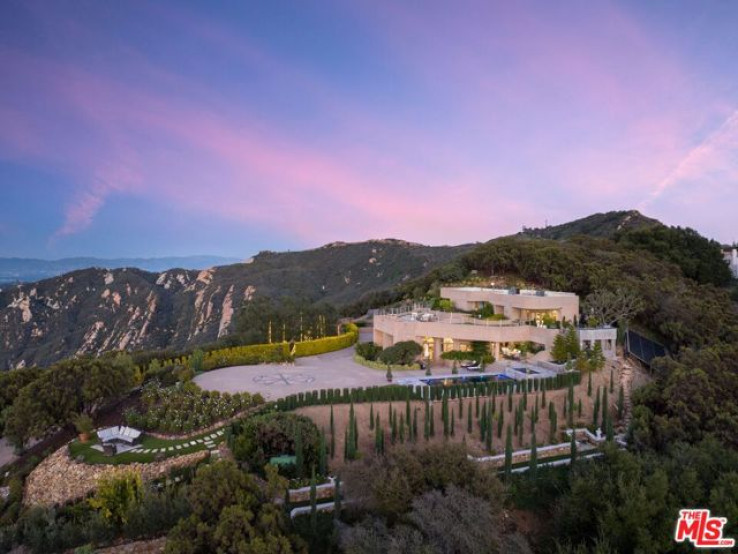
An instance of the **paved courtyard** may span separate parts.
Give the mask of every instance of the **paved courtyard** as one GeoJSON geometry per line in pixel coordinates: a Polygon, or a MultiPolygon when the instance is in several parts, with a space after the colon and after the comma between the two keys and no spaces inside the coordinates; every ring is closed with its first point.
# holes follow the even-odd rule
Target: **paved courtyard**
{"type": "MultiPolygon", "coordinates": [[[[366,367],[353,362],[354,346],[340,351],[311,357],[299,358],[292,364],[265,364],[249,366],[237,366],[210,371],[196,377],[195,382],[204,389],[230,393],[239,392],[261,393],[265,399],[273,400],[296,393],[322,389],[363,387],[387,385],[385,371],[366,367]]],[[[406,377],[424,375],[424,371],[408,371],[394,371],[395,380],[406,377]]],[[[371,339],[365,331],[362,335],[362,341],[371,339]]]]}

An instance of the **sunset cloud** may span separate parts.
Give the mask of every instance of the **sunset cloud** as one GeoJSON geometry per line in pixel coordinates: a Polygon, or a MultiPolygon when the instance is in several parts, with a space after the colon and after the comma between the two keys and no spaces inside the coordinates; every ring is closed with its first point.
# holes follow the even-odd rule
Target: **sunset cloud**
{"type": "MultiPolygon", "coordinates": [[[[88,10],[47,5],[43,10],[12,3],[1,8],[0,68],[8,78],[0,94],[0,160],[14,172],[41,168],[63,200],[50,207],[58,214],[49,249],[92,244],[101,225],[134,226],[137,219],[120,215],[134,203],[153,222],[153,209],[197,221],[199,226],[215,224],[248,230],[250,245],[277,234],[296,246],[315,246],[323,242],[393,236],[433,244],[475,241],[609,209],[640,209],[678,223],[679,205],[690,192],[723,207],[735,186],[738,115],[724,111],[732,100],[725,82],[711,90],[708,75],[697,79],[693,55],[667,24],[644,8],[611,3],[575,9],[544,3],[426,3],[422,12],[395,2],[298,8],[289,21],[267,7],[202,10],[177,4],[96,6],[88,10]]],[[[690,225],[728,241],[729,223],[715,220],[707,206],[690,215],[690,225]]],[[[701,59],[712,56],[716,74],[733,63],[723,56],[718,37],[713,50],[698,52],[701,59]]],[[[162,221],[163,241],[180,241],[162,221]]]]}

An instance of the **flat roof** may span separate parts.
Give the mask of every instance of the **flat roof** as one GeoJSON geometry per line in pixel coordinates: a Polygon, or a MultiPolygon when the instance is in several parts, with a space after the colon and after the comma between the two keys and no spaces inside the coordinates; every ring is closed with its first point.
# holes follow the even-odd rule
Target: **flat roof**
{"type": "Polygon", "coordinates": [[[518,295],[536,296],[542,293],[546,296],[577,296],[575,293],[558,291],[539,290],[529,289],[520,289],[517,293],[512,293],[510,289],[503,289],[487,287],[474,287],[469,286],[465,287],[441,287],[444,289],[455,290],[465,292],[488,292],[493,294],[510,295],[518,295]]]}

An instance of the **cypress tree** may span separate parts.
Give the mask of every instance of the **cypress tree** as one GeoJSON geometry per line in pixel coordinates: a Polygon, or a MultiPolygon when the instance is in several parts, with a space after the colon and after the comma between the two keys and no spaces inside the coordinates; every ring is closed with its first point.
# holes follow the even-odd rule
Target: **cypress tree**
{"type": "Polygon", "coordinates": [[[478,420],[480,413],[480,406],[479,395],[475,396],[475,416],[478,420]]]}
{"type": "Polygon", "coordinates": [[[498,414],[497,435],[497,439],[501,439],[502,430],[504,425],[504,410],[501,409],[498,414]]]}
{"type": "Polygon", "coordinates": [[[618,420],[622,420],[624,412],[624,389],[622,383],[619,388],[619,392],[618,396],[617,407],[618,420]]]}
{"type": "Polygon", "coordinates": [[[312,470],[312,474],[310,484],[310,528],[313,539],[317,537],[317,494],[316,485],[315,468],[313,465],[312,470]]]}
{"type": "Polygon", "coordinates": [[[538,465],[537,456],[537,444],[535,432],[534,428],[531,441],[531,449],[529,463],[529,475],[531,480],[535,480],[537,476],[537,469],[538,465]]]}
{"type": "Polygon", "coordinates": [[[320,437],[319,450],[319,472],[322,476],[327,474],[327,452],[326,441],[324,429],[321,429],[320,437]]]}
{"type": "Polygon", "coordinates": [[[349,435],[348,426],[345,430],[344,443],[344,461],[348,460],[350,459],[349,446],[349,435]]]}
{"type": "Polygon", "coordinates": [[[588,381],[587,392],[588,398],[592,396],[592,371],[588,372],[588,381]]]}
{"type": "Polygon", "coordinates": [[[337,477],[335,481],[334,494],[334,508],[333,515],[336,520],[340,519],[341,511],[341,498],[340,481],[340,477],[337,477]]]}
{"type": "Polygon", "coordinates": [[[455,436],[455,412],[452,411],[451,414],[450,436],[453,437],[455,436]]]}
{"type": "Polygon", "coordinates": [[[391,444],[395,444],[397,439],[398,431],[396,412],[395,411],[392,415],[391,426],[391,444]]]}
{"type": "Polygon", "coordinates": [[[610,374],[610,380],[609,391],[611,394],[614,393],[614,379],[613,370],[611,367],[610,374]]]}
{"type": "Polygon", "coordinates": [[[531,433],[533,433],[535,429],[535,425],[536,421],[535,416],[535,411],[536,410],[532,409],[529,415],[530,423],[530,429],[531,433]]]}
{"type": "Polygon", "coordinates": [[[546,379],[541,382],[542,393],[541,402],[541,408],[545,408],[547,403],[546,400],[546,392],[547,388],[546,383],[546,379]]]}
{"type": "Polygon", "coordinates": [[[430,425],[429,408],[429,404],[425,402],[424,421],[424,437],[427,442],[430,436],[430,425]]]}
{"type": "Polygon", "coordinates": [[[614,439],[614,431],[613,427],[612,418],[608,416],[606,424],[606,440],[611,443],[614,439]]]}
{"type": "Polygon", "coordinates": [[[582,414],[582,401],[580,397],[578,400],[577,409],[578,417],[581,418],[582,414]]]}
{"type": "Polygon", "coordinates": [[[488,452],[492,452],[493,434],[494,415],[492,411],[488,411],[488,421],[486,427],[486,448],[488,452]]]}
{"type": "Polygon", "coordinates": [[[472,417],[472,410],[470,409],[468,410],[467,411],[467,433],[470,434],[473,432],[472,417]]]}
{"type": "Polygon", "coordinates": [[[302,477],[303,475],[304,458],[303,451],[302,438],[301,427],[298,423],[295,427],[295,465],[296,471],[298,478],[302,477]]]}
{"type": "Polygon", "coordinates": [[[411,410],[409,396],[406,400],[406,409],[405,422],[408,427],[409,428],[411,424],[411,410]]]}
{"type": "Polygon", "coordinates": [[[512,412],[513,406],[513,401],[512,390],[512,386],[509,390],[508,395],[508,412],[512,412]]]}
{"type": "Polygon", "coordinates": [[[417,415],[418,411],[418,408],[415,408],[413,411],[412,435],[412,440],[417,443],[418,435],[418,419],[417,415]]]}
{"type": "Polygon", "coordinates": [[[458,402],[459,408],[458,407],[459,413],[459,418],[460,420],[463,416],[464,408],[464,402],[462,397],[460,395],[459,398],[459,404],[458,402]]]}
{"type": "Polygon", "coordinates": [[[600,400],[600,389],[598,386],[596,393],[594,406],[593,413],[593,424],[596,428],[599,420],[600,400]]]}
{"type": "Polygon", "coordinates": [[[558,426],[557,421],[557,412],[555,406],[551,402],[550,417],[550,421],[549,442],[554,443],[555,438],[558,426]]]}
{"type": "Polygon", "coordinates": [[[512,455],[513,451],[512,440],[512,431],[510,426],[508,424],[506,434],[505,457],[505,464],[504,469],[505,479],[508,484],[511,480],[512,470],[512,455]]]}
{"type": "Polygon", "coordinates": [[[487,403],[485,402],[482,408],[481,416],[479,421],[480,429],[480,441],[483,442],[485,441],[486,433],[486,429],[488,420],[487,413],[487,403]]]}
{"type": "Polygon", "coordinates": [[[446,439],[449,435],[449,411],[447,398],[445,395],[442,401],[442,411],[443,433],[446,439]]]}
{"type": "Polygon", "coordinates": [[[400,443],[404,444],[405,440],[405,420],[404,418],[400,418],[399,433],[399,437],[400,443]]]}
{"type": "Polygon", "coordinates": [[[609,418],[608,399],[608,395],[607,388],[603,387],[602,402],[601,408],[602,412],[602,428],[605,429],[607,428],[607,422],[609,418]]]}
{"type": "MultiPolygon", "coordinates": [[[[375,436],[375,451],[378,455],[382,453],[381,444],[381,434],[382,430],[377,420],[377,424],[374,428],[375,436]]],[[[376,415],[377,419],[379,418],[379,414],[376,415]]]]}
{"type": "Polygon", "coordinates": [[[430,436],[433,437],[435,436],[435,432],[434,413],[434,408],[432,404],[430,407],[430,436]]]}
{"type": "Polygon", "coordinates": [[[330,453],[332,460],[335,456],[335,425],[334,420],[333,405],[331,405],[330,412],[330,432],[331,436],[330,449],[330,453]]]}
{"type": "Polygon", "coordinates": [[[370,430],[374,430],[374,415],[373,402],[370,406],[369,426],[370,430]]]}
{"type": "Polygon", "coordinates": [[[522,399],[523,407],[524,410],[527,410],[527,402],[528,382],[527,380],[523,382],[523,395],[522,399]]]}
{"type": "Polygon", "coordinates": [[[576,439],[575,435],[574,430],[572,430],[571,441],[571,445],[570,449],[571,455],[571,460],[570,465],[573,469],[573,467],[576,461],[577,455],[577,450],[576,439]]]}
{"type": "Polygon", "coordinates": [[[285,486],[285,494],[283,506],[284,506],[284,511],[286,516],[290,516],[289,515],[291,511],[291,506],[289,490],[289,486],[285,486]]]}

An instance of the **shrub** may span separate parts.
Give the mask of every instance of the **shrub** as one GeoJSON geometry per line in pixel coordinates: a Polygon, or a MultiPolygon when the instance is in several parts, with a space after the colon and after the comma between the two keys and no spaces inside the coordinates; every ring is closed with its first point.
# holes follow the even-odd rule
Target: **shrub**
{"type": "Polygon", "coordinates": [[[417,357],[422,353],[422,347],[414,341],[401,341],[385,349],[379,354],[378,358],[382,363],[390,365],[394,364],[403,365],[411,365],[417,357]]]}
{"type": "Polygon", "coordinates": [[[252,471],[263,474],[265,465],[271,457],[283,455],[297,455],[300,467],[294,467],[294,476],[288,468],[280,468],[280,472],[285,473],[288,477],[306,475],[312,466],[318,466],[319,458],[320,432],[314,422],[306,417],[291,413],[281,413],[277,412],[252,417],[233,423],[230,428],[229,445],[238,461],[247,463],[252,471]],[[297,440],[298,431],[301,439],[297,440]],[[300,455],[295,450],[301,450],[300,455]]]}
{"type": "Polygon", "coordinates": [[[357,343],[355,347],[355,351],[357,355],[368,361],[375,361],[383,349],[372,341],[364,343],[357,343]]]}
{"type": "Polygon", "coordinates": [[[151,382],[144,386],[142,396],[143,414],[129,408],[123,415],[128,425],[154,431],[169,433],[185,433],[206,427],[228,418],[245,409],[264,403],[260,394],[252,395],[248,393],[233,394],[204,391],[191,382],[165,388],[161,387],[157,382],[151,382]]]}

